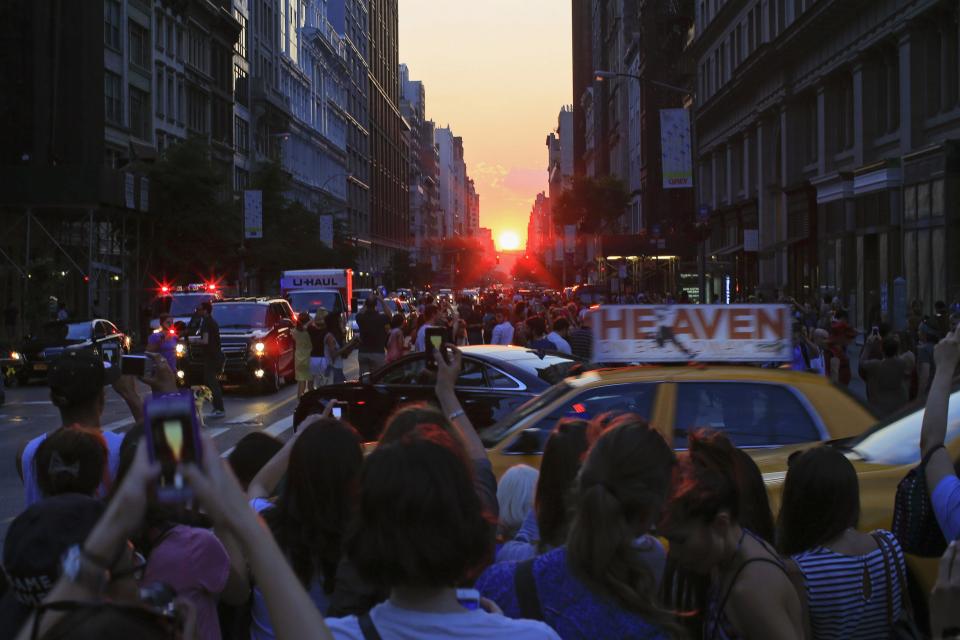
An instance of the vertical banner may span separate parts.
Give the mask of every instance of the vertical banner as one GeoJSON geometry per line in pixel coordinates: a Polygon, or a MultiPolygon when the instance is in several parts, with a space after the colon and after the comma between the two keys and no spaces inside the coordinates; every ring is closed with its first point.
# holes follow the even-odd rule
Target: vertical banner
{"type": "Polygon", "coordinates": [[[660,109],[663,185],[663,189],[693,188],[693,181],[689,112],[685,109],[660,109]]]}
{"type": "Polygon", "coordinates": [[[261,239],[263,235],[262,208],[262,191],[258,190],[244,190],[244,239],[261,239]]]}
{"type": "Polygon", "coordinates": [[[333,248],[334,234],[333,215],[321,215],[319,218],[320,241],[329,248],[333,248]]]}
{"type": "Polygon", "coordinates": [[[135,209],[135,179],[133,174],[129,173],[124,173],[125,183],[125,207],[128,209],[135,209]]]}
{"type": "Polygon", "coordinates": [[[140,177],[140,212],[149,212],[149,178],[145,177],[140,177]]]}

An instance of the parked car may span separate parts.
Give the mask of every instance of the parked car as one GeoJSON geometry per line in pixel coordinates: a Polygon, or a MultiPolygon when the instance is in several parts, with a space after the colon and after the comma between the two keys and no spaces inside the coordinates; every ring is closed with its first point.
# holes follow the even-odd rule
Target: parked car
{"type": "MultiPolygon", "coordinates": [[[[467,414],[478,429],[491,425],[511,414],[519,407],[566,377],[573,367],[585,364],[577,357],[560,354],[548,354],[514,346],[480,345],[463,347],[463,369],[457,382],[456,391],[467,414]]],[[[425,353],[414,353],[363,376],[361,380],[342,384],[325,386],[304,395],[294,414],[294,424],[298,424],[308,415],[321,412],[327,400],[334,398],[348,402],[342,416],[356,427],[367,441],[378,439],[386,417],[400,404],[413,401],[436,401],[434,389],[436,371],[426,367],[425,353]]]]}
{"type": "Polygon", "coordinates": [[[105,319],[92,319],[88,320],[63,322],[57,321],[43,324],[37,332],[27,338],[20,350],[22,366],[18,373],[19,382],[25,384],[34,379],[46,379],[49,366],[66,348],[96,339],[101,342],[105,355],[109,354],[112,361],[119,362],[119,355],[129,351],[131,342],[129,337],[110,321],[105,319]]]}
{"type": "MultiPolygon", "coordinates": [[[[250,298],[235,298],[213,302],[212,313],[220,328],[222,352],[225,358],[223,378],[226,382],[239,383],[251,389],[272,392],[278,391],[284,382],[294,378],[294,343],[291,331],[294,325],[294,315],[288,301],[284,299],[250,298]]],[[[178,366],[183,372],[182,378],[186,384],[201,384],[203,372],[203,346],[188,342],[180,352],[185,356],[178,360],[178,366]]]]}
{"type": "Polygon", "coordinates": [[[876,423],[876,419],[862,403],[823,376],[786,370],[739,366],[674,367],[654,366],[594,370],[562,382],[481,432],[498,476],[510,466],[521,462],[537,466],[546,440],[558,420],[564,417],[592,418],[609,411],[631,412],[647,418],[677,450],[685,448],[690,429],[705,427],[722,431],[739,447],[749,451],[855,437],[876,423]]]}

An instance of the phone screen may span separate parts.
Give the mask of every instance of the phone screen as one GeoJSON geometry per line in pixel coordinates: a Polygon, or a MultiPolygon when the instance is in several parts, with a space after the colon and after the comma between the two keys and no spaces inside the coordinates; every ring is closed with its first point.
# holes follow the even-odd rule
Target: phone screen
{"type": "Polygon", "coordinates": [[[425,334],[426,360],[428,367],[435,367],[434,354],[437,350],[441,349],[445,341],[446,331],[443,327],[431,327],[426,329],[425,334]]]}
{"type": "Polygon", "coordinates": [[[457,599],[460,605],[469,610],[478,610],[480,607],[480,594],[478,590],[474,589],[457,589],[457,599]]]}
{"type": "Polygon", "coordinates": [[[337,419],[340,419],[342,415],[342,409],[339,407],[334,407],[332,410],[332,416],[337,419]]]}
{"type": "Polygon", "coordinates": [[[196,461],[196,454],[192,429],[192,424],[188,417],[169,417],[161,416],[151,422],[151,432],[155,458],[161,465],[161,475],[158,482],[159,488],[180,490],[184,487],[183,479],[179,472],[179,466],[184,463],[196,461]]]}

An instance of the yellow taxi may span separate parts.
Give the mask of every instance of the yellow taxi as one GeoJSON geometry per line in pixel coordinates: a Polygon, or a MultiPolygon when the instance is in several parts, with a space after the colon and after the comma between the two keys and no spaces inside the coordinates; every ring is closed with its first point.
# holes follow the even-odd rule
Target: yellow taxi
{"type": "MultiPolygon", "coordinates": [[[[879,423],[854,440],[836,445],[844,451],[856,469],[860,485],[861,509],[859,528],[864,531],[891,527],[897,485],[911,468],[920,463],[919,445],[923,408],[919,407],[879,423]]],[[[749,452],[763,473],[774,512],[778,511],[789,455],[804,446],[794,446],[766,452],[749,452]]],[[[936,581],[939,558],[924,558],[907,555],[908,573],[916,581],[921,593],[929,593],[936,581]]],[[[954,389],[949,404],[946,446],[955,462],[960,456],[960,391],[954,389]]]]}
{"type": "Polygon", "coordinates": [[[712,428],[726,433],[737,447],[747,450],[765,450],[849,438],[859,435],[876,423],[876,418],[853,396],[833,385],[823,376],[786,370],[739,366],[631,367],[590,371],[555,385],[481,433],[497,477],[518,462],[537,466],[546,440],[558,420],[565,417],[591,419],[608,411],[636,413],[646,418],[678,449],[685,448],[689,431],[695,428],[712,428]]]}

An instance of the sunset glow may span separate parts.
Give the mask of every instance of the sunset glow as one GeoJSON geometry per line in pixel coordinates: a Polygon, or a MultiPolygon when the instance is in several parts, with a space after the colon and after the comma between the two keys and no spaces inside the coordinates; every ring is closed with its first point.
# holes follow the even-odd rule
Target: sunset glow
{"type": "Polygon", "coordinates": [[[506,230],[501,232],[498,237],[497,244],[498,249],[509,251],[519,249],[520,245],[520,239],[517,233],[511,230],[506,230]]]}
{"type": "Polygon", "coordinates": [[[434,119],[439,128],[449,124],[463,141],[468,174],[475,180],[480,199],[480,227],[491,227],[495,240],[512,228],[522,244],[526,234],[526,216],[537,193],[547,188],[547,149],[544,142],[548,133],[555,128],[561,106],[572,103],[570,70],[572,63],[571,18],[570,4],[553,0],[486,0],[482,2],[437,2],[433,0],[400,0],[399,39],[400,61],[409,65],[411,79],[424,81],[427,118],[434,119]]]}

